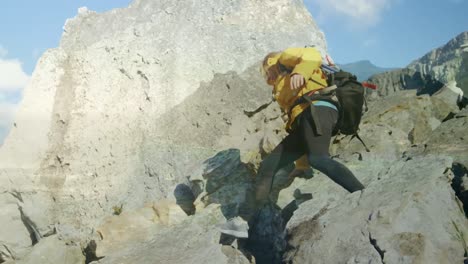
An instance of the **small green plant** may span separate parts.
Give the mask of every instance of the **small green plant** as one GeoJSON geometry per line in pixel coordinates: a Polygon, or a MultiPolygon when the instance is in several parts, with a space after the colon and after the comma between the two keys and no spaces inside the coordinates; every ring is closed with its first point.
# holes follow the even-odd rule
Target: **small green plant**
{"type": "Polygon", "coordinates": [[[113,211],[113,214],[116,215],[120,215],[122,213],[123,209],[123,204],[119,205],[121,206],[114,206],[112,207],[113,211]]]}

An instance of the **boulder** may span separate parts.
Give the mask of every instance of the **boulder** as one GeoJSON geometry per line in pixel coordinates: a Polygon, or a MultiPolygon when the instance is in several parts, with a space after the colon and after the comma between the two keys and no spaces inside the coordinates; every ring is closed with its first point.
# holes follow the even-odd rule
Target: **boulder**
{"type": "Polygon", "coordinates": [[[324,37],[301,0],[276,0],[265,3],[253,0],[211,1],[195,4],[191,1],[165,1],[136,0],[130,6],[99,14],[86,8],[80,8],[76,17],[66,21],[59,47],[45,52],[39,61],[19,107],[15,124],[0,150],[0,184],[16,177],[16,170],[27,170],[27,186],[13,182],[19,192],[31,194],[41,192],[37,200],[50,201],[43,208],[34,202],[24,205],[26,214],[38,225],[40,234],[48,235],[53,225],[61,236],[77,241],[86,239],[102,218],[112,214],[114,206],[123,204],[128,210],[142,207],[145,203],[165,198],[172,192],[175,185],[187,182],[188,168],[226,148],[223,139],[231,133],[233,124],[253,118],[262,121],[248,126],[254,134],[256,128],[264,123],[259,112],[271,102],[269,91],[255,81],[262,78],[257,70],[261,59],[269,52],[292,46],[316,45],[321,50],[327,50],[324,37]],[[209,96],[196,91],[210,89],[216,92],[209,96]],[[218,78],[230,71],[230,78],[218,78]],[[41,217],[34,210],[48,212],[41,217]]]}
{"type": "Polygon", "coordinates": [[[95,242],[96,247],[94,255],[99,258],[115,254],[121,250],[125,249],[130,245],[138,243],[143,243],[149,241],[155,237],[158,231],[165,227],[170,227],[179,224],[186,219],[187,215],[177,204],[167,200],[160,200],[137,210],[127,210],[120,208],[122,212],[110,217],[106,219],[96,231],[99,237],[95,242]]]}
{"type": "Polygon", "coordinates": [[[456,82],[466,95],[468,92],[468,79],[466,78],[468,71],[468,53],[466,49],[466,44],[468,44],[468,31],[465,31],[449,41],[444,45],[427,53],[407,66],[410,69],[420,72],[425,75],[430,75],[434,78],[444,83],[456,82]]]}
{"type": "Polygon", "coordinates": [[[132,263],[179,263],[183,264],[196,263],[229,264],[233,263],[238,264],[251,263],[242,253],[232,246],[224,246],[219,243],[220,238],[220,234],[217,226],[225,221],[219,205],[211,204],[204,209],[177,225],[170,227],[163,228],[152,236],[152,238],[144,243],[137,243],[127,244],[127,248],[120,250],[111,255],[91,263],[96,264],[119,263],[123,264],[132,263]]]}
{"type": "Polygon", "coordinates": [[[4,264],[34,264],[38,263],[45,264],[55,264],[59,263],[76,264],[85,264],[85,257],[79,245],[72,244],[68,244],[61,240],[56,236],[50,236],[43,239],[33,247],[27,255],[19,259],[4,262],[4,264]]]}
{"type": "Polygon", "coordinates": [[[294,263],[305,263],[312,260],[316,263],[426,263],[459,263],[463,261],[466,247],[463,238],[468,230],[468,225],[450,183],[453,178],[449,170],[452,166],[452,159],[441,156],[421,156],[408,160],[401,160],[386,168],[386,173],[379,179],[369,184],[364,191],[342,196],[338,201],[322,201],[312,200],[302,204],[287,225],[289,248],[285,254],[285,260],[294,263]]]}

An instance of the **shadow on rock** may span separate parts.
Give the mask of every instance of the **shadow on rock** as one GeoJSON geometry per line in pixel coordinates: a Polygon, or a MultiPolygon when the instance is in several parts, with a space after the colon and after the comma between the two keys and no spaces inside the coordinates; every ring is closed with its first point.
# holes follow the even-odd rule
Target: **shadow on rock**
{"type": "Polygon", "coordinates": [[[194,192],[193,192],[191,187],[186,184],[181,184],[177,185],[174,191],[174,195],[176,199],[176,202],[187,215],[191,215],[195,214],[195,208],[194,204],[195,198],[194,192]]]}

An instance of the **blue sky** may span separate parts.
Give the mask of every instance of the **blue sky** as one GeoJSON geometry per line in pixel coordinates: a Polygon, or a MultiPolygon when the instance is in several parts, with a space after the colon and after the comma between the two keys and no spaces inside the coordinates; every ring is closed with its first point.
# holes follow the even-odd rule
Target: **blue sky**
{"type": "MultiPolygon", "coordinates": [[[[326,37],[330,54],[337,63],[347,63],[367,59],[379,67],[403,67],[433,49],[443,45],[463,31],[468,31],[468,0],[304,0],[304,2],[326,37]]],[[[94,11],[102,12],[115,8],[128,6],[131,0],[74,0],[70,1],[56,0],[3,0],[0,12],[0,145],[5,132],[5,127],[11,126],[13,114],[21,98],[21,92],[29,79],[39,58],[46,49],[57,47],[62,33],[62,28],[66,20],[75,16],[79,7],[85,6],[94,11]]]]}
{"type": "Polygon", "coordinates": [[[468,30],[468,0],[305,0],[306,5],[319,26],[325,33],[329,50],[336,62],[343,63],[354,62],[361,59],[369,59],[373,64],[383,67],[404,67],[414,60],[419,58],[431,50],[440,47],[459,34],[468,30]]]}

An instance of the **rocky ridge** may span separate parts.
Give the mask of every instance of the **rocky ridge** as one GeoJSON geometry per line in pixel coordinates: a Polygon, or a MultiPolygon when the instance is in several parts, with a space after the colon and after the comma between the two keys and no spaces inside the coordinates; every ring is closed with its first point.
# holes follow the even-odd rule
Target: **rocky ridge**
{"type": "MultiPolygon", "coordinates": [[[[5,210],[1,219],[1,260],[19,258],[45,238],[55,234],[68,244],[85,243],[105,216],[115,214],[115,208],[136,209],[150,202],[166,198],[175,200],[172,191],[177,184],[186,181],[187,172],[194,163],[202,161],[225,147],[224,141],[206,136],[201,143],[189,139],[192,123],[175,131],[158,124],[163,115],[170,112],[218,74],[231,71],[241,73],[250,68],[254,69],[251,74],[257,74],[258,63],[266,53],[292,46],[315,45],[323,50],[327,49],[323,33],[319,30],[301,0],[274,0],[267,3],[253,0],[239,0],[226,2],[210,1],[195,5],[192,1],[161,1],[135,0],[129,7],[98,14],[85,8],[80,8],[76,17],[66,22],[60,46],[45,53],[39,61],[30,84],[26,89],[13,128],[0,150],[0,203],[5,210]],[[180,132],[180,140],[173,136],[180,132]]],[[[253,114],[270,101],[269,96],[256,102],[255,98],[262,97],[252,91],[250,100],[236,101],[231,108],[253,114]]],[[[216,131],[218,137],[229,134],[228,125],[216,131]]],[[[193,112],[200,114],[191,120],[206,120],[207,114],[203,112],[193,112]]],[[[211,113],[213,118],[218,116],[218,111],[211,113]]],[[[184,121],[186,116],[177,117],[184,121]]]]}
{"type": "Polygon", "coordinates": [[[388,95],[400,90],[407,90],[412,89],[417,90],[418,94],[432,94],[439,90],[442,86],[446,85],[458,93],[463,92],[466,97],[468,90],[468,83],[466,79],[468,75],[468,32],[463,32],[443,46],[439,48],[432,50],[422,57],[414,61],[405,68],[390,71],[373,75],[368,80],[378,85],[379,90],[371,93],[370,98],[388,95]]]}
{"type": "MultiPolygon", "coordinates": [[[[415,91],[399,91],[374,100],[364,117],[360,134],[372,150],[366,153],[359,142],[343,136],[336,138],[332,147],[333,155],[352,169],[367,188],[364,192],[349,194],[318,172],[310,180],[296,179],[291,183],[284,179],[288,171],[275,175],[277,206],[269,205],[262,209],[248,239],[235,241],[220,235],[217,226],[236,213],[238,203],[248,199],[259,162],[284,136],[281,114],[257,70],[258,59],[241,71],[214,71],[212,78],[198,80],[177,104],[160,106],[155,98],[163,95],[156,80],[146,94],[144,85],[134,76],[148,77],[154,69],[150,66],[141,72],[102,65],[114,70],[101,76],[90,69],[85,81],[78,78],[93,62],[95,40],[81,44],[89,29],[74,35],[67,27],[89,23],[86,19],[67,22],[66,31],[75,39],[67,44],[65,36],[61,47],[44,57],[33,78],[38,88],[25,97],[16,132],[9,137],[9,145],[0,150],[2,156],[0,202],[3,208],[0,219],[0,263],[36,263],[39,258],[45,263],[281,263],[431,263],[462,263],[467,253],[466,237],[468,230],[464,208],[467,203],[466,181],[468,174],[467,142],[465,136],[468,113],[455,105],[457,94],[445,86],[431,95],[417,95],[415,91]],[[36,111],[46,123],[26,123],[27,115],[36,111]],[[39,134],[37,147],[29,152],[25,143],[31,143],[36,127],[39,134]],[[143,109],[138,122],[126,119],[138,106],[143,109]],[[313,200],[301,201],[295,196],[298,192],[313,194],[313,200]],[[53,59],[69,61],[62,67],[54,67],[53,59]],[[33,101],[33,95],[43,96],[44,101],[33,101]],[[96,123],[109,127],[101,132],[96,123]],[[74,52],[72,45],[85,49],[74,52]],[[8,154],[21,155],[15,160],[8,154]],[[101,88],[109,90],[102,97],[101,88]]],[[[167,6],[167,15],[181,10],[164,4],[141,0],[133,2],[128,10],[117,10],[101,16],[82,9],[79,14],[107,23],[122,12],[136,13],[167,6]]],[[[321,35],[318,31],[303,42],[319,41],[321,35]]],[[[262,9],[257,1],[245,1],[243,5],[262,9]]],[[[127,52],[126,43],[113,51],[119,54],[127,52]]],[[[117,34],[102,36],[109,44],[115,38],[117,34]]],[[[278,1],[275,6],[285,6],[286,1],[278,1]]],[[[281,45],[295,45],[282,39],[281,45]]],[[[126,56],[119,63],[131,61],[126,56]]]]}
{"type": "Polygon", "coordinates": [[[422,57],[414,61],[409,65],[407,67],[416,71],[420,72],[424,75],[430,75],[435,79],[447,84],[452,82],[456,82],[456,86],[460,87],[465,92],[463,93],[468,94],[468,69],[468,31],[461,33],[442,47],[432,50],[422,57]]]}

